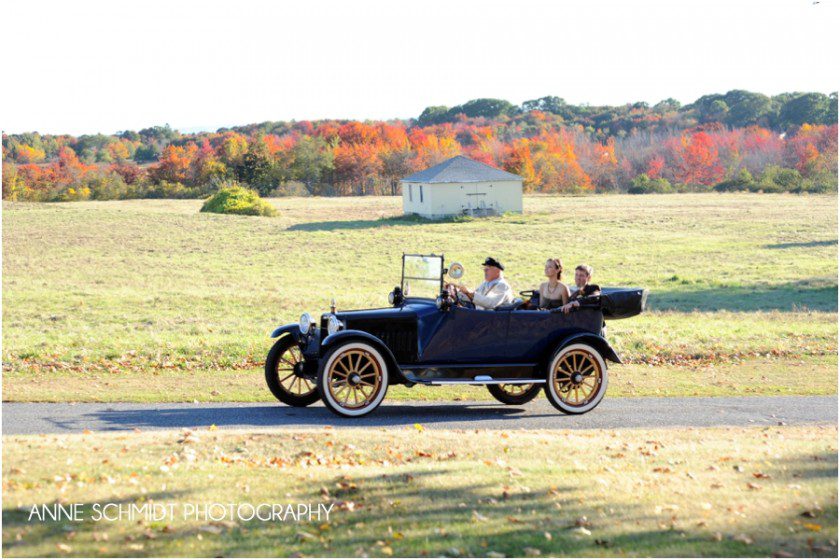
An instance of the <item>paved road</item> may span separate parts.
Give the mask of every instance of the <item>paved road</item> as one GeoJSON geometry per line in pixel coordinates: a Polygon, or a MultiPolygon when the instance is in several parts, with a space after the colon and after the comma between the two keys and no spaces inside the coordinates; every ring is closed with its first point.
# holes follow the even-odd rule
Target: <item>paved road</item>
{"type": "Polygon", "coordinates": [[[607,398],[592,412],[579,416],[561,415],[542,398],[523,406],[506,406],[491,402],[387,402],[372,414],[359,419],[345,419],[334,415],[320,405],[299,409],[269,403],[163,403],[159,404],[113,403],[104,404],[4,403],[2,407],[2,434],[77,433],[86,429],[94,431],[147,430],[204,427],[214,424],[220,429],[313,428],[328,425],[336,427],[405,427],[418,423],[429,429],[559,429],[738,426],[823,424],[836,425],[838,417],[838,396],[820,397],[645,398],[607,398]]]}

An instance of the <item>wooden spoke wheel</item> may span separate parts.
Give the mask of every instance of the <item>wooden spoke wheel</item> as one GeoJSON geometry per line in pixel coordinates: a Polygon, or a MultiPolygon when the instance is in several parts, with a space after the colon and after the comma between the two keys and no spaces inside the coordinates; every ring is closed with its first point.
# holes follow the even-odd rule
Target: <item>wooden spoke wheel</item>
{"type": "Polygon", "coordinates": [[[605,361],[597,350],[586,344],[573,344],[560,350],[555,356],[551,363],[545,390],[549,401],[558,409],[569,414],[579,414],[587,412],[599,404],[605,394],[607,386],[607,369],[605,361]]]}
{"type": "Polygon", "coordinates": [[[524,404],[534,399],[539,393],[541,386],[537,384],[500,384],[496,385],[488,385],[488,390],[495,399],[505,404],[512,405],[519,405],[524,404]]]}
{"type": "Polygon", "coordinates": [[[276,398],[282,402],[291,406],[300,407],[307,406],[319,400],[315,380],[304,376],[304,358],[297,344],[291,336],[284,336],[275,343],[268,355],[265,366],[265,374],[267,385],[276,398]]]}
{"type": "Polygon", "coordinates": [[[360,342],[351,341],[340,345],[330,351],[318,376],[318,388],[324,402],[332,411],[344,416],[358,417],[373,411],[382,401],[387,391],[388,377],[387,365],[381,354],[373,346],[360,342]]]}

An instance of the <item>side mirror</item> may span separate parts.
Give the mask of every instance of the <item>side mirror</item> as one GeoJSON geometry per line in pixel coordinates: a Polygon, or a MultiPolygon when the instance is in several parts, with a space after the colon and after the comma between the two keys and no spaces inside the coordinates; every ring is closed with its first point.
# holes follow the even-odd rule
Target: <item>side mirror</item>
{"type": "Polygon", "coordinates": [[[464,273],[464,267],[459,262],[455,262],[450,265],[448,271],[448,275],[452,278],[456,280],[460,279],[464,273]]]}

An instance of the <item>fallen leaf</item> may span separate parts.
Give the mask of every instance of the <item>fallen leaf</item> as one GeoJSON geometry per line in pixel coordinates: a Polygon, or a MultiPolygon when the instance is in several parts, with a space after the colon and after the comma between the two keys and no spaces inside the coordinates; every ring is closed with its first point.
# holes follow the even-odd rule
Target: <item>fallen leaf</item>
{"type": "Polygon", "coordinates": [[[749,545],[753,544],[753,539],[746,535],[742,533],[734,537],[733,538],[734,541],[743,543],[744,544],[749,545]]]}
{"type": "Polygon", "coordinates": [[[487,521],[488,519],[487,517],[481,514],[478,511],[474,510],[472,512],[472,517],[474,521],[481,522],[487,521]]]}

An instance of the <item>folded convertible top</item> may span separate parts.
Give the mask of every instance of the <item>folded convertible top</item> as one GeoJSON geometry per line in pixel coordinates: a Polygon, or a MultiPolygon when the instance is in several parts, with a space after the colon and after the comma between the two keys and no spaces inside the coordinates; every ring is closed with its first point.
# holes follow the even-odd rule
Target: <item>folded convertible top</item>
{"type": "Polygon", "coordinates": [[[628,318],[638,315],[644,311],[649,290],[641,288],[602,288],[600,297],[601,309],[605,320],[610,320],[628,318]]]}

